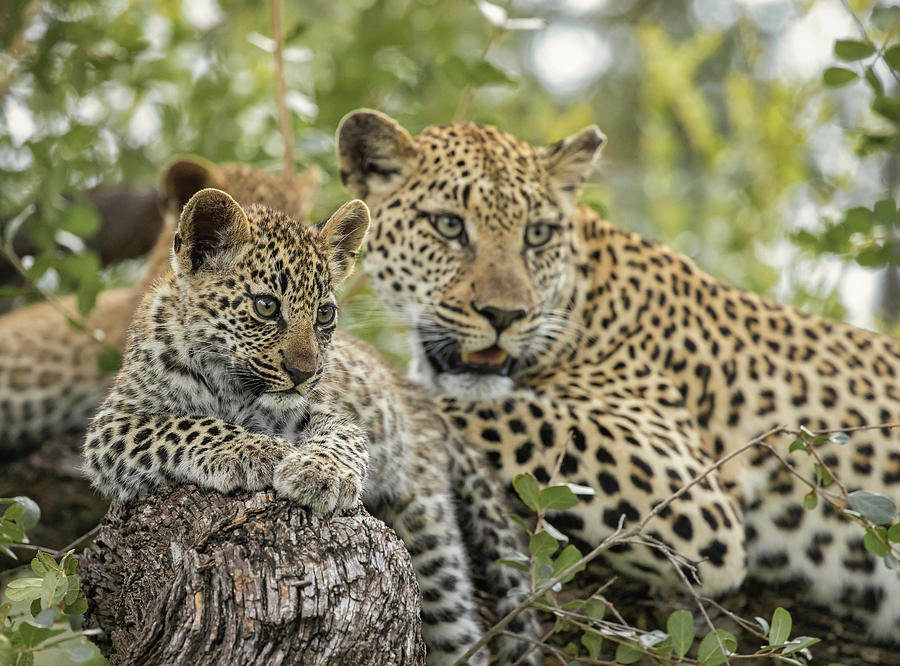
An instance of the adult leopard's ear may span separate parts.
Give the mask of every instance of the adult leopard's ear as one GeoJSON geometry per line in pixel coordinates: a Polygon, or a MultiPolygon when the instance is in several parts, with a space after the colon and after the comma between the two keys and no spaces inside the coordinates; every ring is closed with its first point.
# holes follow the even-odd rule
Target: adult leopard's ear
{"type": "Polygon", "coordinates": [[[237,248],[251,240],[251,236],[248,218],[238,203],[229,195],[221,190],[206,188],[193,195],[183,209],[178,227],[174,237],[173,248],[177,262],[186,272],[193,273],[205,268],[214,270],[218,266],[222,266],[237,248]]]}
{"type": "Polygon", "coordinates": [[[415,167],[418,153],[411,135],[392,118],[378,111],[367,109],[360,109],[350,113],[343,118],[337,130],[337,148],[342,182],[353,195],[365,199],[381,198],[398,187],[415,167]]]}
{"type": "Polygon", "coordinates": [[[573,204],[577,199],[581,187],[590,174],[603,146],[606,142],[606,138],[596,125],[591,125],[568,137],[539,150],[551,183],[562,196],[569,197],[573,204]]]}
{"type": "Polygon", "coordinates": [[[199,157],[191,156],[181,156],[172,160],[164,170],[160,189],[163,197],[166,209],[173,211],[177,216],[194,194],[205,188],[221,188],[224,183],[224,179],[216,165],[209,161],[199,157]]]}
{"type": "Polygon", "coordinates": [[[324,245],[334,286],[340,284],[353,270],[357,253],[364,239],[370,223],[370,214],[367,205],[359,199],[346,203],[329,218],[318,225],[319,237],[324,245]]]}

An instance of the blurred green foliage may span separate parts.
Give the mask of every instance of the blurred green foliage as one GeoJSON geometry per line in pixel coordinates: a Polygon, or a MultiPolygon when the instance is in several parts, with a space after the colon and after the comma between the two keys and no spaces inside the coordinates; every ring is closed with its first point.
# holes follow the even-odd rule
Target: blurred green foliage
{"type": "MultiPolygon", "coordinates": [[[[514,22],[504,23],[504,7],[465,0],[304,0],[284,4],[286,72],[298,168],[317,163],[329,176],[315,213],[322,215],[348,197],[336,179],[332,132],[345,112],[364,105],[389,112],[412,131],[453,118],[463,98],[467,118],[496,125],[534,143],[551,142],[595,121],[610,138],[599,172],[585,190],[585,200],[621,226],[655,237],[694,257],[703,268],[734,284],[833,316],[845,315],[833,278],[811,269],[825,252],[846,258],[876,241],[832,229],[850,208],[868,206],[880,234],[882,217],[873,202],[892,199],[891,184],[881,178],[897,148],[895,64],[898,58],[895,8],[869,1],[821,2],[716,3],[703,0],[632,0],[618,3],[522,0],[505,4],[514,22]],[[836,51],[839,67],[855,75],[822,73],[829,64],[788,46],[825,3],[848,41],[836,51]],[[553,57],[547,46],[567,41],[593,45],[587,59],[594,70],[581,84],[554,93],[554,66],[560,78],[577,53],[553,57]],[[875,88],[874,77],[883,89],[864,110],[859,108],[860,88],[875,88]],[[870,34],[864,34],[851,18],[851,8],[870,34]]],[[[83,312],[108,278],[74,240],[95,230],[96,216],[61,196],[103,182],[153,183],[162,164],[176,152],[196,153],[216,161],[241,160],[277,171],[283,146],[278,132],[269,4],[245,1],[7,0],[0,13],[0,220],[19,219],[40,250],[28,269],[32,278],[49,290],[78,291],[83,312]]],[[[365,314],[357,322],[367,337],[378,337],[383,317],[365,314]]],[[[892,263],[893,249],[882,255],[858,254],[858,264],[892,263]]]]}

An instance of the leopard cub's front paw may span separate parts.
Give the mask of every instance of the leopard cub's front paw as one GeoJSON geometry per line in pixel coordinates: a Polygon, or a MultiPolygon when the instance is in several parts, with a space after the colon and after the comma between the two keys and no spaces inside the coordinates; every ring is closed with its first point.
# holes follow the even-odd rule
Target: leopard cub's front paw
{"type": "Polygon", "coordinates": [[[338,464],[329,456],[307,449],[303,449],[284,458],[276,468],[273,483],[275,490],[280,494],[308,507],[316,514],[326,514],[355,505],[359,498],[362,488],[362,480],[358,474],[347,468],[338,464]]]}

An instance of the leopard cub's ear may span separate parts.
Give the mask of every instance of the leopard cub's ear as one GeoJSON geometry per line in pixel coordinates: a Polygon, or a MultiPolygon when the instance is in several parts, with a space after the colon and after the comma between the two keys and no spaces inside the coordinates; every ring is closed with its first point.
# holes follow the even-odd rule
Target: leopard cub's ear
{"type": "Polygon", "coordinates": [[[193,195],[184,207],[174,239],[173,248],[176,260],[183,270],[189,273],[195,273],[204,268],[213,268],[214,259],[223,258],[226,252],[235,250],[241,245],[251,241],[249,221],[244,211],[231,196],[221,190],[206,188],[193,195]]]}
{"type": "Polygon", "coordinates": [[[353,270],[357,253],[364,239],[370,223],[370,214],[367,206],[363,201],[356,199],[345,204],[326,220],[318,225],[318,235],[324,246],[334,287],[338,286],[353,270]]]}

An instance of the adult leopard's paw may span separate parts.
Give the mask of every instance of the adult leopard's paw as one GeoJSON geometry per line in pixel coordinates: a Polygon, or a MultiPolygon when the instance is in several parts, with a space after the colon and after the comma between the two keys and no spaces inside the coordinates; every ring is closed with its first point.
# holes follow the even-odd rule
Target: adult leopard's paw
{"type": "Polygon", "coordinates": [[[318,450],[313,447],[307,447],[284,458],[276,468],[273,483],[276,492],[295,501],[301,505],[308,507],[315,513],[321,515],[350,507],[356,504],[362,490],[362,480],[359,474],[338,463],[327,453],[318,450]]]}

